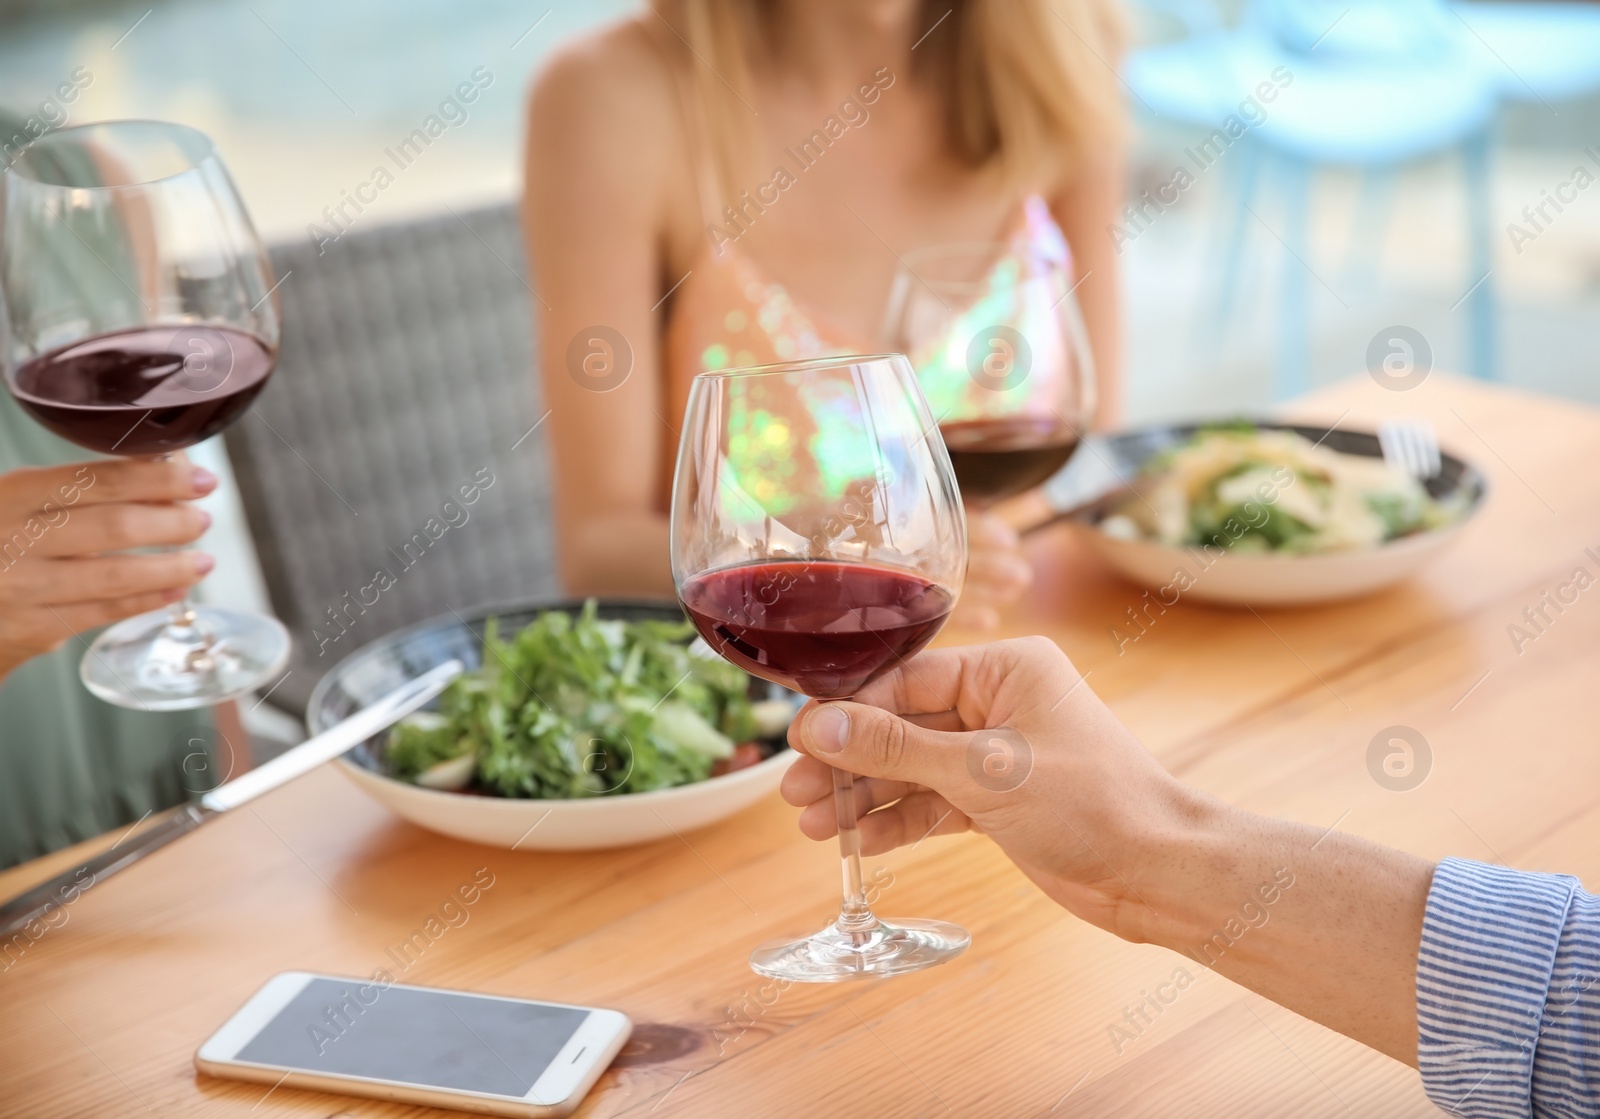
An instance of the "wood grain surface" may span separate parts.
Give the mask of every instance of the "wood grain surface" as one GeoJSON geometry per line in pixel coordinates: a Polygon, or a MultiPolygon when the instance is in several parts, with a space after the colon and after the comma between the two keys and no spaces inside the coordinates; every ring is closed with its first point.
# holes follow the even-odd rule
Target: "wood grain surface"
{"type": "MultiPolygon", "coordinates": [[[[874,984],[776,990],[746,970],[746,952],[759,939],[813,929],[838,905],[834,851],[803,840],[777,797],[684,839],[612,852],[557,855],[481,848],[436,836],[395,819],[326,766],[88,890],[0,973],[0,1114],[8,1116],[393,1116],[449,1113],[204,1077],[192,1068],[192,1051],[271,974],[292,968],[362,976],[387,967],[400,981],[618,1007],[639,1023],[637,1039],[580,1109],[585,1117],[916,1116],[1436,1116],[1413,1071],[1279,1008],[1169,951],[1123,943],[1057,910],[979,836],[932,839],[871,863],[880,914],[948,918],[972,930],[973,948],[944,968],[874,984]],[[460,885],[485,872],[494,877],[463,923],[407,957],[401,947],[460,885]],[[1184,967],[1194,982],[1130,1039],[1126,1011],[1184,967]]],[[[1507,633],[1529,608],[1600,549],[1600,412],[1434,374],[1411,392],[1387,392],[1362,375],[1294,405],[1292,416],[1370,429],[1384,416],[1430,416],[1447,448],[1476,463],[1492,480],[1491,502],[1453,550],[1415,580],[1367,599],[1311,609],[1221,610],[1183,600],[1122,650],[1109,630],[1142,593],[1098,568],[1063,526],[1030,540],[1039,585],[1007,630],[1052,635],[1147,745],[1182,778],[1255,811],[1340,828],[1435,858],[1450,854],[1600,880],[1600,590],[1582,596],[1519,650],[1507,633]],[[1432,747],[1428,779],[1407,793],[1386,790],[1368,773],[1367,745],[1381,728],[1415,727],[1432,747]]],[[[28,865],[0,875],[0,897],[15,893],[49,868],[28,865]]]]}

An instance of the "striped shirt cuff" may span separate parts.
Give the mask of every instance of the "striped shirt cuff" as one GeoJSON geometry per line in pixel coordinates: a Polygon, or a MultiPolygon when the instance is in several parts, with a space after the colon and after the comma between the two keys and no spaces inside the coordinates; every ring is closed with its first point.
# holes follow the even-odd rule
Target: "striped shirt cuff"
{"type": "Polygon", "coordinates": [[[1532,873],[1448,858],[1437,866],[1427,903],[1417,969],[1418,1062],[1429,1099],[1449,1113],[1476,1118],[1595,1115],[1600,1085],[1594,1075],[1600,1056],[1600,900],[1583,893],[1574,877],[1532,873]]]}

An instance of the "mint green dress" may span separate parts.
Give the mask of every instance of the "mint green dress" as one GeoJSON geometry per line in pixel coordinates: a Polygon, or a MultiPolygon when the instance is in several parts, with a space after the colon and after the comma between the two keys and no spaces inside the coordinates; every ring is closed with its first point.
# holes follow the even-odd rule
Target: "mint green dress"
{"type": "MultiPolygon", "coordinates": [[[[112,706],[90,695],[78,677],[77,665],[93,632],[18,667],[0,685],[0,867],[10,866],[136,821],[149,812],[166,808],[216,784],[211,763],[213,732],[209,711],[151,712],[112,706]]],[[[7,393],[0,392],[0,470],[86,460],[93,455],[46,432],[22,412],[7,393]]]]}
{"type": "MultiPolygon", "coordinates": [[[[148,813],[170,807],[214,785],[212,720],[207,710],[167,713],[122,709],[92,697],[78,678],[77,665],[94,633],[70,641],[55,653],[38,657],[16,668],[0,685],[0,869],[133,823],[148,813]]],[[[24,466],[51,465],[93,459],[94,455],[47,432],[23,412],[6,391],[0,390],[0,473],[24,466]]],[[[71,282],[48,260],[38,262],[44,283],[71,282]]],[[[12,136],[17,125],[0,112],[0,133],[12,136]]]]}

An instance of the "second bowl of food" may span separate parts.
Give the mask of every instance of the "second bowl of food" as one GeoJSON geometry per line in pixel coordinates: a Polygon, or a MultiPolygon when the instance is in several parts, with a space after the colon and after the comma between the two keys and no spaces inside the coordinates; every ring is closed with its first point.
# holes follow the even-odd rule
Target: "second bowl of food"
{"type": "Polygon", "coordinates": [[[1124,577],[1155,592],[1167,607],[1183,598],[1227,604],[1273,606],[1325,602],[1369,593],[1412,575],[1450,545],[1485,502],[1487,481],[1471,464],[1444,452],[1438,475],[1421,481],[1384,462],[1376,434],[1263,421],[1149,427],[1088,442],[1051,490],[1057,505],[1073,504],[1072,491],[1095,472],[1132,481],[1131,491],[1098,504],[1074,520],[1085,543],[1124,577]]]}
{"type": "Polygon", "coordinates": [[[432,705],[338,759],[343,773],[398,815],[433,831],[492,846],[553,850],[608,848],[666,838],[721,820],[774,790],[793,757],[783,738],[801,698],[691,646],[693,630],[675,603],[631,600],[562,600],[446,616],[386,635],[340,662],[318,683],[308,704],[307,723],[315,734],[434,666],[456,657],[469,667],[432,705]]]}

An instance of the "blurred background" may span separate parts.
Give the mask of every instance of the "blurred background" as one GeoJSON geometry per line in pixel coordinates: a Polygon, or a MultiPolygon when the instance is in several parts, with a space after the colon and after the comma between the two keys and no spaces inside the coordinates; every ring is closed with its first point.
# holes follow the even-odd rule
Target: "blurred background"
{"type": "MultiPolygon", "coordinates": [[[[1600,191],[1573,187],[1540,232],[1521,213],[1556,193],[1580,165],[1600,176],[1600,101],[1600,6],[1586,3],[1420,4],[1409,1],[1262,4],[1292,76],[1244,139],[1269,151],[1259,159],[1238,144],[1206,167],[1192,157],[1217,121],[1283,61],[1215,39],[1264,19],[1239,0],[1168,0],[1127,6],[1135,49],[1123,68],[1137,131],[1130,157],[1130,201],[1148,195],[1141,229],[1128,222],[1124,251],[1131,421],[1258,407],[1271,399],[1281,358],[1285,284],[1306,287],[1306,380],[1313,384],[1362,370],[1375,331],[1400,323],[1422,332],[1438,368],[1468,370],[1472,272],[1470,173],[1462,159],[1477,127],[1488,132],[1485,166],[1496,375],[1513,384],[1600,401],[1594,341],[1600,298],[1600,191]],[[1506,18],[1555,14],[1588,23],[1547,28],[1573,60],[1525,47],[1529,33],[1506,18]],[[1294,180],[1305,170],[1306,242],[1293,235],[1294,180]],[[1240,260],[1226,318],[1217,309],[1230,248],[1240,260]],[[1285,173],[1272,156],[1285,150],[1305,155],[1306,167],[1285,173]],[[1187,188],[1168,187],[1181,167],[1195,179],[1187,188]],[[1355,169],[1352,160],[1384,161],[1377,174],[1355,169]],[[1511,222],[1533,234],[1514,245],[1511,222]]],[[[520,105],[529,77],[560,41],[635,8],[626,0],[482,0],[468,5],[436,0],[170,0],[162,4],[55,0],[0,0],[0,108],[17,118],[38,114],[81,66],[70,122],[141,115],[190,123],[214,136],[264,235],[273,242],[306,237],[379,163],[457,85],[482,66],[493,82],[447,133],[357,217],[357,229],[513,198],[520,187],[520,105]]]]}
{"type": "MultiPolygon", "coordinates": [[[[1128,422],[1256,411],[1285,396],[1395,360],[1485,376],[1539,391],[1600,403],[1600,5],[1576,2],[1447,4],[1421,0],[1156,0],[1127,6],[1134,41],[1120,69],[1135,127],[1129,155],[1129,208],[1109,234],[1120,244],[1126,311],[1128,422]]],[[[59,0],[0,0],[0,113],[53,126],[110,118],[151,117],[190,123],[214,137],[267,241],[309,245],[345,226],[357,232],[510,201],[520,191],[520,107],[530,75],[563,40],[636,8],[624,0],[479,0],[168,0],[160,4],[59,0]],[[469,80],[482,91],[358,213],[348,199],[444,99],[469,80]]],[[[208,548],[220,554],[207,596],[266,605],[233,497],[223,493],[208,548]]]]}

